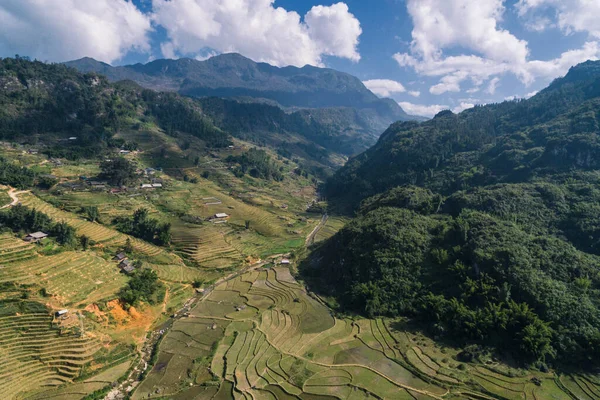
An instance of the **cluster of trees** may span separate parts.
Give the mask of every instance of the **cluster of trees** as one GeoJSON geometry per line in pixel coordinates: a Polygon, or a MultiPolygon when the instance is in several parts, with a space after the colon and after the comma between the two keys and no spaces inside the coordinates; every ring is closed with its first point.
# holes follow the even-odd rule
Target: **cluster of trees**
{"type": "Polygon", "coordinates": [[[165,291],[164,285],[159,280],[157,274],[154,270],[147,268],[142,268],[135,271],[128,282],[127,286],[121,289],[118,294],[121,301],[128,306],[137,306],[141,300],[152,305],[160,303],[164,299],[165,291]]]}
{"type": "Polygon", "coordinates": [[[404,122],[392,125],[373,148],[354,158],[326,184],[325,191],[332,206],[355,213],[356,218],[332,238],[321,245],[301,267],[302,273],[312,286],[336,295],[342,307],[370,315],[408,316],[423,323],[432,334],[464,344],[475,343],[490,346],[528,364],[564,364],[591,368],[600,366],[600,183],[600,112],[600,62],[591,62],[578,66],[531,99],[478,107],[456,115],[446,110],[425,123],[404,122]]]}
{"type": "Polygon", "coordinates": [[[156,219],[149,217],[149,213],[147,209],[141,208],[134,212],[133,217],[118,217],[113,221],[116,225],[117,229],[122,232],[155,244],[164,246],[169,244],[171,241],[171,223],[162,223],[156,219]]]}
{"type": "Polygon", "coordinates": [[[284,177],[282,171],[267,153],[263,150],[252,148],[251,149],[239,156],[229,156],[226,162],[238,164],[238,168],[234,169],[234,173],[236,176],[241,177],[247,174],[255,178],[278,181],[282,181],[284,177]]]}
{"type": "Polygon", "coordinates": [[[46,214],[35,209],[30,209],[21,205],[16,205],[1,213],[0,214],[0,224],[13,230],[19,232],[31,232],[42,231],[47,233],[55,238],[57,242],[63,245],[72,245],[76,243],[77,239],[75,229],[69,225],[63,222],[53,222],[51,218],[46,214]]]}
{"type": "Polygon", "coordinates": [[[128,160],[122,157],[117,157],[113,159],[103,161],[100,166],[101,170],[100,177],[115,185],[121,186],[129,184],[137,178],[136,167],[128,160]]]}
{"type": "Polygon", "coordinates": [[[15,165],[3,157],[0,157],[0,184],[8,185],[22,189],[33,186],[35,181],[35,173],[28,168],[15,165]]]}

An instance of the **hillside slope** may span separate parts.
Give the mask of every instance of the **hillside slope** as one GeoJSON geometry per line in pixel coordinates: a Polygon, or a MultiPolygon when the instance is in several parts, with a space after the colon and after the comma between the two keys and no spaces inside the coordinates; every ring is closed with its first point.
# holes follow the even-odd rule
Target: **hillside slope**
{"type": "Polygon", "coordinates": [[[443,111],[432,120],[419,125],[409,122],[393,124],[374,147],[354,158],[329,181],[326,188],[330,203],[341,209],[358,211],[358,217],[320,248],[304,263],[304,274],[316,287],[336,295],[343,307],[372,315],[405,315],[420,321],[434,334],[463,344],[478,343],[524,363],[544,368],[549,364],[570,364],[579,367],[597,367],[600,353],[600,228],[598,224],[598,185],[600,181],[600,62],[588,62],[575,67],[531,99],[473,108],[458,115],[443,111]],[[339,277],[333,284],[329,277],[339,277]]]}
{"type": "MultiPolygon", "coordinates": [[[[72,61],[65,64],[84,72],[95,72],[105,75],[112,81],[127,79],[133,80],[145,87],[157,90],[176,91],[184,95],[196,97],[217,97],[243,99],[274,104],[289,110],[301,108],[310,109],[309,113],[317,120],[323,119],[323,109],[333,109],[326,118],[335,118],[338,109],[349,109],[359,114],[360,129],[364,131],[366,135],[377,136],[393,122],[400,120],[422,119],[407,115],[397,103],[389,99],[381,99],[367,89],[359,79],[348,74],[329,69],[306,66],[299,68],[290,66],[282,68],[275,67],[265,63],[256,63],[238,54],[223,54],[204,61],[199,61],[186,58],[175,60],[156,60],[148,63],[114,67],[104,63],[88,58],[72,61]]],[[[344,124],[345,119],[338,118],[338,123],[344,124]]],[[[347,129],[352,127],[343,125],[347,129]]]]}

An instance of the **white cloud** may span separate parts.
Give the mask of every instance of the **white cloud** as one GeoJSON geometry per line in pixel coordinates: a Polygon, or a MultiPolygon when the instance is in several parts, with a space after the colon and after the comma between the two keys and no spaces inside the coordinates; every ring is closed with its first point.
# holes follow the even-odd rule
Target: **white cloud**
{"type": "Polygon", "coordinates": [[[438,113],[443,110],[449,109],[449,107],[445,105],[439,105],[435,104],[431,105],[425,105],[415,104],[408,102],[400,102],[398,103],[404,111],[411,115],[423,116],[428,117],[433,117],[438,113]]]}
{"type": "MultiPolygon", "coordinates": [[[[529,60],[528,42],[519,39],[508,31],[499,27],[504,11],[503,0],[407,0],[407,7],[414,24],[411,46],[409,53],[398,53],[393,56],[400,66],[412,68],[419,74],[431,77],[440,77],[440,81],[430,88],[430,93],[438,95],[449,92],[460,92],[465,81],[471,81],[474,87],[469,90],[470,94],[477,91],[484,82],[491,80],[487,92],[494,93],[498,82],[494,78],[507,73],[513,74],[524,83],[528,85],[539,79],[550,80],[566,73],[570,67],[586,60],[600,58],[600,44],[592,39],[578,49],[572,49],[551,60],[529,60]],[[446,55],[447,50],[463,49],[466,54],[446,55]]],[[[578,19],[563,6],[565,16],[559,17],[559,26],[569,26],[571,30],[587,30],[593,37],[597,28],[600,32],[600,25],[595,22],[593,26],[588,24],[589,15],[600,15],[595,9],[600,6],[600,0],[572,0],[578,5],[575,9],[581,11],[584,3],[595,3],[587,6],[588,13],[578,12],[578,19]]],[[[554,4],[571,3],[560,0],[520,0],[531,7],[549,3],[554,4]]]]}
{"type": "Polygon", "coordinates": [[[555,26],[552,22],[549,17],[534,17],[529,19],[529,20],[525,22],[525,28],[530,31],[537,32],[542,32],[555,26]]]}
{"type": "Polygon", "coordinates": [[[344,58],[357,62],[361,58],[357,50],[359,40],[358,39],[362,32],[359,21],[350,13],[347,4],[339,2],[330,6],[315,6],[305,15],[305,22],[308,27],[310,37],[316,44],[319,50],[322,54],[344,58]]]}
{"type": "Polygon", "coordinates": [[[492,79],[491,79],[486,90],[486,92],[493,95],[494,94],[495,94],[500,78],[496,77],[492,79]]]}
{"type": "Polygon", "coordinates": [[[600,25],[597,18],[600,14],[600,1],[594,0],[520,0],[516,5],[520,16],[529,16],[529,21],[541,18],[532,14],[537,10],[547,8],[555,8],[557,23],[562,30],[568,34],[574,32],[586,32],[593,37],[600,39],[600,25]]]}
{"type": "Polygon", "coordinates": [[[133,3],[123,0],[97,0],[91,1],[69,0],[2,0],[0,4],[0,54],[13,54],[18,53],[43,60],[52,61],[64,61],[89,56],[109,63],[120,59],[130,50],[150,51],[148,34],[152,28],[149,18],[136,8],[133,3]]]}
{"type": "Polygon", "coordinates": [[[413,40],[411,45],[413,53],[418,54],[428,61],[440,58],[442,49],[450,46],[460,46],[475,50],[487,58],[498,61],[517,62],[524,60],[528,54],[527,42],[518,39],[509,32],[498,27],[498,23],[504,11],[503,0],[407,0],[408,11],[412,18],[414,26],[412,33],[413,40]]]}
{"type": "Polygon", "coordinates": [[[390,97],[394,93],[402,93],[406,91],[405,87],[399,82],[393,80],[383,79],[374,79],[365,81],[363,83],[367,88],[377,95],[381,97],[390,97]]]}
{"type": "Polygon", "coordinates": [[[537,91],[533,91],[528,93],[523,97],[526,99],[528,99],[534,96],[539,92],[537,91]]]}
{"type": "Polygon", "coordinates": [[[419,97],[421,93],[419,92],[421,91],[408,91],[408,94],[414,97],[419,97]]]}
{"type": "Polygon", "coordinates": [[[337,3],[330,6],[315,6],[305,16],[303,21],[298,13],[273,6],[274,0],[153,0],[153,21],[166,29],[168,42],[162,45],[165,56],[194,54],[208,47],[218,52],[239,52],[257,61],[261,61],[280,66],[287,65],[302,66],[306,64],[321,65],[323,56],[335,56],[357,61],[361,58],[357,49],[358,39],[362,32],[359,21],[349,11],[348,6],[344,3],[337,3]]]}
{"type": "Polygon", "coordinates": [[[455,107],[451,110],[455,113],[459,113],[467,109],[473,108],[475,105],[476,104],[466,102],[462,102],[457,106],[455,107]]]}

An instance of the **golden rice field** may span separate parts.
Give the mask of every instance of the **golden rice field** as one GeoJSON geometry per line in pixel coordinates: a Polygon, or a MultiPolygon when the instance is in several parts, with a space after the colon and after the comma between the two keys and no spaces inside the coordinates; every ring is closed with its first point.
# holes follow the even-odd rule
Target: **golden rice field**
{"type": "Polygon", "coordinates": [[[100,343],[92,338],[74,333],[62,333],[51,324],[53,318],[48,314],[38,313],[7,316],[0,317],[0,392],[3,399],[24,398],[25,392],[33,392],[42,388],[71,383],[78,375],[84,365],[92,360],[93,354],[100,348],[100,343]]]}
{"type": "Polygon", "coordinates": [[[51,256],[43,256],[36,253],[33,245],[27,245],[27,251],[21,250],[19,258],[12,256],[8,258],[3,257],[7,243],[16,243],[21,241],[12,237],[0,236],[0,259],[3,264],[0,270],[0,282],[12,282],[20,284],[35,284],[46,289],[47,293],[52,295],[64,305],[72,305],[87,304],[114,296],[120,288],[125,285],[126,277],[120,273],[115,263],[109,262],[91,252],[67,251],[51,256]]]}
{"type": "Polygon", "coordinates": [[[28,193],[20,196],[20,200],[21,204],[45,213],[55,220],[65,222],[74,227],[77,231],[77,235],[85,235],[94,241],[102,245],[109,247],[116,247],[123,246],[128,238],[129,238],[135,251],[144,255],[160,259],[161,263],[168,264],[178,264],[182,262],[178,257],[157,246],[127,235],[121,233],[113,229],[97,223],[90,222],[69,212],[60,210],[48,203],[38,198],[32,194],[28,193]]]}
{"type": "Polygon", "coordinates": [[[340,399],[529,399],[600,399],[600,378],[586,375],[576,376],[547,374],[521,371],[517,374],[502,365],[464,364],[456,360],[457,350],[439,346],[419,333],[403,329],[400,322],[381,319],[372,320],[335,318],[330,311],[295,281],[287,268],[255,270],[221,284],[193,308],[189,316],[179,319],[161,341],[157,363],[133,395],[133,399],[162,398],[189,399],[302,399],[317,400],[340,399]],[[540,380],[538,385],[532,381],[534,377],[540,380]]]}

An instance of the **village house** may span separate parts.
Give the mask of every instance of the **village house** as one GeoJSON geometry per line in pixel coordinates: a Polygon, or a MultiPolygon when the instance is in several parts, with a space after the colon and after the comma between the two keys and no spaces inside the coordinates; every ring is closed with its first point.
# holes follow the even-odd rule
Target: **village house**
{"type": "Polygon", "coordinates": [[[153,185],[151,184],[141,184],[141,188],[144,189],[153,189],[153,185]]]}
{"type": "Polygon", "coordinates": [[[214,219],[225,219],[229,218],[229,215],[225,213],[218,213],[213,216],[214,219]]]}
{"type": "Polygon", "coordinates": [[[121,150],[120,149],[119,154],[124,155],[126,155],[130,153],[130,151],[126,150],[121,150]]]}
{"type": "Polygon", "coordinates": [[[280,263],[280,264],[285,265],[290,265],[290,263],[291,263],[289,259],[282,259],[280,263]]]}
{"type": "Polygon", "coordinates": [[[49,236],[47,235],[49,234],[42,232],[36,232],[34,233],[29,234],[23,239],[27,242],[37,242],[49,236]]]}
{"type": "Polygon", "coordinates": [[[161,188],[163,187],[162,183],[153,183],[152,186],[154,188],[161,188]]]}
{"type": "Polygon", "coordinates": [[[55,314],[56,317],[60,317],[65,315],[69,312],[68,311],[67,309],[64,309],[57,311],[55,314]]]}
{"type": "Polygon", "coordinates": [[[135,271],[135,267],[133,265],[129,260],[125,259],[119,264],[119,268],[124,272],[128,274],[130,274],[134,272],[135,271]]]}
{"type": "Polygon", "coordinates": [[[119,261],[119,262],[124,260],[127,259],[127,255],[121,252],[122,253],[118,253],[113,257],[113,261],[119,261]]]}

